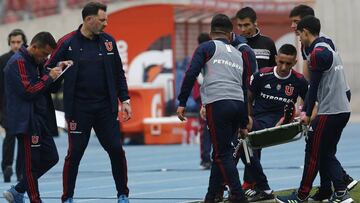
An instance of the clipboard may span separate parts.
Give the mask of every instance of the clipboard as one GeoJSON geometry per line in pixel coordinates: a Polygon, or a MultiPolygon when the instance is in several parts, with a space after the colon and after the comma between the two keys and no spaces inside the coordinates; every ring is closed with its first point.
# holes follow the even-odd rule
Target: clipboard
{"type": "Polygon", "coordinates": [[[69,64],[65,67],[64,67],[61,73],[53,82],[57,81],[69,68],[70,67],[74,64],[69,64]]]}

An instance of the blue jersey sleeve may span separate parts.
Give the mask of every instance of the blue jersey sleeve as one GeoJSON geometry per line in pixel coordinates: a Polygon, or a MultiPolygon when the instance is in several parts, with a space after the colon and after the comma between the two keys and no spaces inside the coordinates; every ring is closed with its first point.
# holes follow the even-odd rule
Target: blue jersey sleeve
{"type": "MultiPolygon", "coordinates": [[[[14,92],[25,100],[37,100],[38,96],[47,90],[53,81],[49,75],[44,75],[36,80],[38,81],[32,81],[28,70],[29,68],[23,59],[20,59],[8,65],[11,66],[5,69],[5,77],[7,82],[9,86],[11,86],[14,92]]],[[[29,67],[32,68],[34,67],[29,67]]]]}
{"type": "Polygon", "coordinates": [[[246,45],[239,47],[239,50],[242,54],[242,58],[244,62],[244,69],[246,69],[247,73],[246,71],[247,79],[246,77],[247,85],[248,87],[249,85],[251,75],[257,72],[258,68],[255,54],[251,48],[247,45],[246,45]]]}
{"type": "Polygon", "coordinates": [[[197,77],[208,60],[214,55],[215,51],[215,44],[213,41],[209,41],[203,43],[198,46],[194,53],[189,66],[185,74],[181,88],[180,94],[179,94],[178,98],[179,102],[179,106],[183,106],[184,107],[186,106],[186,102],[190,94],[195,81],[197,77]]]}
{"type": "Polygon", "coordinates": [[[250,79],[250,83],[249,90],[255,95],[257,95],[260,91],[261,84],[261,80],[259,72],[258,72],[254,74],[253,74],[250,79]]]}
{"type": "Polygon", "coordinates": [[[306,99],[306,95],[308,91],[308,87],[309,85],[307,81],[303,76],[300,80],[300,86],[301,84],[299,95],[304,102],[306,99]]]}
{"type": "MultiPolygon", "coordinates": [[[[59,62],[65,60],[65,55],[68,49],[69,43],[68,45],[69,38],[70,38],[74,35],[76,31],[74,31],[70,33],[61,38],[57,43],[57,47],[55,49],[52,53],[50,57],[47,61],[44,66],[47,68],[53,68],[58,65],[56,64],[59,62]]],[[[63,76],[60,76],[53,84],[50,91],[53,93],[54,93],[60,90],[62,84],[63,76]]]]}
{"type": "Polygon", "coordinates": [[[324,47],[317,47],[312,51],[310,59],[310,71],[314,72],[315,71],[322,72],[326,70],[330,69],[333,61],[333,56],[331,51],[324,47]]]}
{"type": "Polygon", "coordinates": [[[309,70],[311,71],[311,75],[309,93],[306,104],[307,108],[306,113],[307,116],[311,116],[311,114],[317,98],[317,94],[319,85],[323,72],[331,68],[331,67],[333,60],[333,56],[331,51],[324,47],[317,47],[312,51],[310,61],[311,66],[310,64],[309,70]]]}
{"type": "Polygon", "coordinates": [[[57,47],[55,49],[52,53],[48,61],[46,62],[45,66],[48,67],[52,68],[55,67],[57,63],[64,60],[65,58],[66,51],[68,50],[69,43],[69,39],[77,32],[75,31],[74,31],[70,33],[61,38],[57,43],[57,47]]]}

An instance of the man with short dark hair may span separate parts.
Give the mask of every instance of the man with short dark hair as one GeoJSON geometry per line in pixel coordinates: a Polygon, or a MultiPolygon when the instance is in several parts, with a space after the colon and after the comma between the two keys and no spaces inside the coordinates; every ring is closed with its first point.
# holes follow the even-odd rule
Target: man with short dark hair
{"type": "MultiPolygon", "coordinates": [[[[333,193],[332,188],[332,184],[326,169],[319,169],[320,181],[320,186],[314,195],[309,198],[309,200],[317,201],[321,201],[329,199],[333,193]]],[[[301,19],[307,16],[315,16],[314,10],[310,6],[304,5],[298,5],[291,10],[289,17],[291,21],[291,27],[298,36],[296,29],[297,25],[301,19]]],[[[310,75],[308,67],[308,63],[310,60],[311,54],[311,50],[309,50],[309,47],[305,47],[302,43],[301,48],[301,52],[303,60],[304,60],[303,65],[303,73],[306,79],[310,81],[310,75]]],[[[347,185],[348,191],[352,190],[358,183],[358,181],[354,179],[343,169],[344,179],[347,185]]],[[[321,40],[330,45],[336,52],[336,48],[332,40],[327,36],[320,31],[319,37],[321,40]]],[[[351,94],[350,87],[346,85],[346,93],[350,102],[351,94]]],[[[316,106],[314,109],[314,113],[316,113],[316,106]]]]}
{"type": "Polygon", "coordinates": [[[38,184],[38,179],[57,163],[59,158],[53,138],[53,135],[58,133],[56,122],[55,113],[50,93],[53,82],[60,74],[68,62],[60,62],[58,66],[49,71],[43,65],[47,58],[56,47],[56,41],[50,33],[46,32],[40,32],[34,36],[29,47],[22,46],[19,51],[12,56],[6,66],[4,71],[5,77],[5,91],[8,101],[6,107],[7,115],[7,133],[11,136],[17,136],[23,159],[20,161],[24,162],[23,178],[19,183],[3,193],[5,199],[11,203],[24,203],[24,192],[26,191],[31,203],[41,203],[38,184]]]}
{"type": "Polygon", "coordinates": [[[201,96],[202,102],[206,109],[206,117],[210,132],[211,142],[213,147],[211,172],[209,180],[209,184],[208,191],[205,197],[205,203],[211,203],[217,201],[217,196],[223,189],[222,184],[224,183],[229,186],[231,193],[229,199],[230,202],[243,203],[248,202],[241,187],[238,171],[232,157],[232,147],[231,142],[234,140],[239,127],[241,136],[247,136],[247,131],[246,127],[248,123],[247,102],[247,68],[241,53],[235,48],[230,43],[233,27],[231,20],[225,15],[219,14],[214,16],[211,22],[211,30],[210,35],[212,40],[199,45],[194,54],[184,78],[180,93],[178,97],[179,103],[177,110],[177,114],[180,120],[185,121],[185,110],[186,102],[197,76],[203,71],[204,81],[201,87],[201,96]]]}
{"type": "Polygon", "coordinates": [[[276,49],[274,41],[270,38],[261,34],[257,22],[257,16],[255,11],[250,7],[245,7],[241,9],[236,13],[236,20],[237,24],[242,36],[246,37],[247,43],[253,50],[255,54],[257,61],[259,70],[264,67],[272,67],[276,65],[275,58],[276,53],[276,49]]]}
{"type": "Polygon", "coordinates": [[[300,119],[305,126],[311,124],[306,142],[304,166],[302,180],[299,189],[295,192],[288,196],[278,196],[277,200],[282,203],[295,203],[304,202],[308,200],[312,185],[319,169],[323,169],[328,170],[328,174],[335,191],[329,201],[335,203],[352,203],[353,201],[348,192],[346,183],[343,177],[343,170],[340,163],[336,157],[337,146],[343,130],[348,122],[350,115],[350,104],[346,94],[347,82],[342,62],[338,52],[337,52],[319,36],[321,27],[320,20],[313,16],[306,16],[298,23],[296,31],[298,32],[301,43],[306,47],[309,47],[310,55],[309,68],[311,77],[310,82],[309,94],[305,102],[307,104],[306,111],[306,115],[300,119]],[[310,123],[310,119],[316,100],[318,103],[318,110],[316,118],[310,123]]]}
{"type": "MultiPolygon", "coordinates": [[[[6,130],[6,110],[5,112],[6,101],[4,91],[5,82],[4,79],[4,73],[3,71],[8,61],[15,52],[19,50],[22,45],[27,43],[26,37],[24,33],[21,29],[14,29],[9,33],[8,38],[8,44],[10,47],[10,51],[4,55],[0,56],[0,84],[1,82],[0,89],[0,124],[5,130],[5,139],[3,140],[2,151],[2,159],[1,166],[4,178],[4,182],[10,182],[13,171],[12,166],[14,157],[15,143],[16,137],[14,136],[7,135],[6,130]]],[[[22,160],[22,158],[18,156],[20,155],[19,150],[20,147],[18,147],[16,162],[16,172],[17,180],[20,181],[22,176],[23,164],[20,160],[22,160]]]]}
{"type": "MultiPolygon", "coordinates": [[[[305,99],[308,84],[303,75],[293,70],[292,67],[297,63],[297,52],[295,47],[289,44],[285,44],[278,49],[278,54],[276,57],[277,66],[264,68],[253,74],[251,78],[248,94],[249,96],[249,114],[252,119],[252,126],[250,127],[252,131],[256,131],[276,126],[275,125],[280,122],[290,122],[292,117],[285,119],[284,110],[289,103],[296,103],[298,98],[305,99]]],[[[237,154],[236,158],[241,157],[249,173],[256,183],[255,188],[251,189],[245,190],[245,194],[250,202],[254,202],[274,199],[273,191],[271,190],[261,164],[258,154],[260,150],[254,150],[254,156],[251,157],[250,164],[246,163],[244,153],[237,154]]],[[[293,117],[295,113],[292,112],[293,117]]]]}
{"type": "MultiPolygon", "coordinates": [[[[261,34],[258,25],[256,12],[250,7],[245,7],[241,9],[236,13],[236,21],[238,28],[241,32],[241,35],[245,37],[248,45],[252,48],[255,54],[257,62],[258,70],[267,67],[272,67],[276,65],[275,57],[277,52],[276,51],[276,47],[274,41],[270,38],[261,34]]],[[[244,178],[243,186],[242,187],[246,190],[250,189],[254,189],[255,182],[249,173],[247,167],[245,167],[243,178],[244,178]]],[[[261,155],[259,152],[259,159],[261,155]]]]}
{"type": "Polygon", "coordinates": [[[72,203],[79,164],[87,146],[89,141],[91,129],[94,128],[96,134],[102,146],[109,155],[111,163],[113,176],[116,186],[117,191],[118,203],[128,203],[129,190],[127,184],[127,166],[125,154],[123,149],[118,118],[118,101],[122,103],[121,109],[124,122],[131,118],[130,98],[128,94],[128,89],[124,72],[116,43],[113,37],[103,31],[107,24],[106,5],[96,2],[90,2],[84,6],[82,12],[83,24],[76,30],[66,35],[58,41],[57,49],[50,58],[47,64],[50,68],[55,66],[60,60],[70,60],[74,61],[74,67],[71,67],[64,75],[64,104],[65,116],[68,122],[68,133],[69,139],[68,153],[65,159],[63,174],[63,187],[62,202],[72,203]]]}

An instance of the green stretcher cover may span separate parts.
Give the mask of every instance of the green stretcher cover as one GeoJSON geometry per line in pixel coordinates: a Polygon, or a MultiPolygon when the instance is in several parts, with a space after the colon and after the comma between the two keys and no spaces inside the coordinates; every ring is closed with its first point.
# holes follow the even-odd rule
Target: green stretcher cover
{"type": "Polygon", "coordinates": [[[291,142],[300,139],[305,132],[307,127],[303,126],[300,122],[295,122],[293,123],[287,124],[270,128],[263,129],[258,131],[250,132],[248,137],[246,139],[247,143],[254,149],[259,148],[263,148],[281,144],[291,142]]]}

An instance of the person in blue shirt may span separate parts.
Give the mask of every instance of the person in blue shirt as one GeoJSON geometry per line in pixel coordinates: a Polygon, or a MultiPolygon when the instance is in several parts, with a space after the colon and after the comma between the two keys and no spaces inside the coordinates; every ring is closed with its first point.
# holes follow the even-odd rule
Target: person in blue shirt
{"type": "Polygon", "coordinates": [[[204,80],[201,89],[201,95],[202,103],[206,109],[206,118],[209,128],[213,150],[212,157],[213,160],[210,174],[208,191],[205,197],[205,202],[215,202],[218,193],[223,190],[222,184],[224,183],[229,186],[231,193],[229,200],[231,202],[241,203],[248,202],[241,187],[238,171],[232,157],[232,147],[231,143],[240,127],[241,136],[247,136],[247,131],[246,127],[248,122],[247,103],[247,68],[240,52],[230,44],[231,34],[233,27],[231,20],[225,15],[221,14],[217,14],[212,18],[210,35],[213,40],[200,44],[196,49],[184,78],[180,93],[178,97],[179,103],[177,110],[177,114],[180,120],[186,120],[185,113],[186,102],[191,92],[194,82],[201,71],[203,71],[204,80]]]}
{"type": "Polygon", "coordinates": [[[56,47],[56,41],[50,33],[46,32],[40,32],[34,36],[29,47],[22,46],[10,59],[7,64],[4,71],[5,79],[5,92],[7,100],[12,102],[6,102],[7,120],[7,132],[9,136],[15,136],[18,138],[22,160],[19,160],[24,163],[23,177],[19,183],[3,193],[6,200],[11,203],[25,203],[24,194],[26,191],[31,203],[41,203],[38,183],[38,179],[54,166],[59,161],[58,153],[53,138],[58,133],[56,123],[55,112],[50,94],[54,89],[53,83],[67,63],[59,61],[58,66],[50,70],[46,69],[43,65],[49,55],[56,47]]]}
{"type": "Polygon", "coordinates": [[[128,200],[129,190],[127,184],[127,163],[124,150],[123,150],[118,117],[118,103],[121,102],[121,108],[123,121],[128,121],[131,117],[130,98],[128,92],[128,88],[122,64],[116,43],[113,37],[103,31],[107,24],[106,5],[96,2],[90,2],[85,5],[82,11],[83,24],[76,30],[66,35],[58,41],[57,48],[48,61],[47,66],[51,68],[55,66],[60,60],[70,60],[74,61],[74,65],[64,74],[64,104],[65,116],[68,122],[69,145],[67,155],[65,159],[63,174],[63,188],[62,201],[68,203],[73,202],[73,198],[78,168],[82,157],[89,141],[91,129],[94,128],[96,134],[102,146],[109,155],[111,163],[113,176],[116,186],[117,191],[118,203],[126,203],[130,201],[128,200]]]}
{"type": "Polygon", "coordinates": [[[319,19],[313,16],[305,16],[297,25],[297,30],[301,42],[304,46],[309,48],[311,54],[309,63],[310,77],[310,86],[308,96],[306,100],[306,115],[300,119],[304,125],[310,125],[308,136],[306,142],[304,166],[303,174],[299,189],[295,192],[288,196],[278,196],[277,201],[283,203],[296,203],[308,201],[310,191],[311,191],[313,182],[319,170],[324,171],[326,169],[335,191],[329,201],[339,203],[351,203],[353,200],[348,192],[346,183],[343,177],[343,169],[336,157],[337,145],[341,137],[342,132],[346,125],[349,119],[351,110],[349,100],[347,94],[347,88],[348,86],[342,62],[339,53],[332,48],[329,44],[325,42],[319,37],[321,25],[319,19]],[[310,122],[310,118],[316,101],[318,102],[318,109],[316,118],[310,122]]]}
{"type": "MultiPolygon", "coordinates": [[[[307,92],[308,84],[303,75],[291,69],[296,64],[297,52],[295,47],[289,44],[285,44],[278,49],[278,54],[275,58],[277,66],[273,67],[265,67],[261,69],[256,73],[251,76],[250,84],[248,93],[249,97],[249,114],[252,119],[251,131],[255,131],[267,128],[274,127],[280,120],[284,120],[284,108],[290,103],[296,103],[299,96],[303,101],[307,92]]],[[[239,152],[236,158],[241,158],[244,163],[249,175],[256,183],[255,188],[245,190],[245,193],[251,203],[252,202],[274,199],[273,191],[270,188],[266,176],[263,171],[260,161],[260,150],[254,150],[254,155],[251,159],[249,164],[246,163],[244,153],[239,152]]]]}

